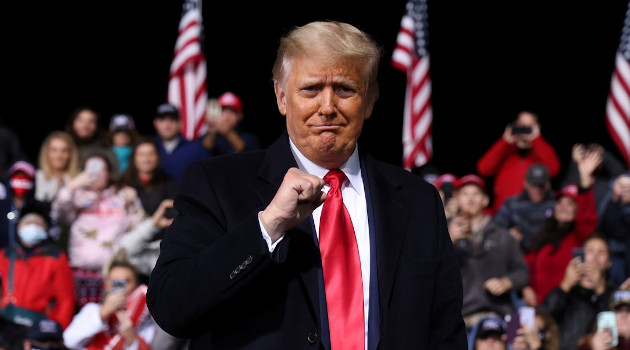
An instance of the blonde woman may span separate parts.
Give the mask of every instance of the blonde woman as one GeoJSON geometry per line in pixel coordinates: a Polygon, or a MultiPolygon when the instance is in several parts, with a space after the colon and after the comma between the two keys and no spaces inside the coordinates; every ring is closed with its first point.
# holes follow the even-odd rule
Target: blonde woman
{"type": "Polygon", "coordinates": [[[35,178],[35,198],[41,201],[52,202],[55,198],[60,188],[67,184],[69,180],[79,173],[79,156],[78,149],[70,134],[63,131],[53,131],[47,135],[40,148],[38,163],[38,167],[35,178]]]}

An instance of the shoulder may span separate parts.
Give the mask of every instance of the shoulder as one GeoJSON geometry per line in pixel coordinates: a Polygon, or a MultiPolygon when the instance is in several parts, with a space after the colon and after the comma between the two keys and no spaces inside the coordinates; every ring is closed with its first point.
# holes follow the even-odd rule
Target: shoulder
{"type": "Polygon", "coordinates": [[[242,174],[243,171],[250,171],[257,168],[262,164],[266,152],[262,150],[255,150],[257,151],[244,152],[232,154],[216,156],[204,159],[191,163],[186,172],[198,172],[200,171],[215,174],[242,174]]]}
{"type": "Polygon", "coordinates": [[[400,166],[397,166],[375,158],[367,154],[364,158],[368,172],[374,172],[376,176],[381,176],[400,186],[417,188],[418,190],[427,191],[437,191],[437,189],[430,183],[425,180],[418,174],[408,171],[400,166]]]}

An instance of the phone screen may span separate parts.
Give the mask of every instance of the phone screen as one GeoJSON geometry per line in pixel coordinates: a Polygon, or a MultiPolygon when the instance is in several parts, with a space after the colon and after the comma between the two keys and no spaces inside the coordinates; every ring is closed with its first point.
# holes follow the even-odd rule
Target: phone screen
{"type": "Polygon", "coordinates": [[[534,307],[527,306],[523,306],[518,309],[519,318],[521,324],[526,326],[530,328],[534,328],[535,326],[535,311],[534,307]]]}
{"type": "Polygon", "coordinates": [[[615,312],[611,311],[603,311],[598,314],[597,319],[597,327],[598,331],[606,330],[611,332],[613,341],[609,344],[613,347],[618,346],[618,334],[616,322],[616,316],[615,312]]]}
{"type": "Polygon", "coordinates": [[[574,248],[573,251],[573,256],[574,258],[577,257],[580,259],[580,262],[584,262],[584,248],[578,247],[580,248],[574,248]]]}

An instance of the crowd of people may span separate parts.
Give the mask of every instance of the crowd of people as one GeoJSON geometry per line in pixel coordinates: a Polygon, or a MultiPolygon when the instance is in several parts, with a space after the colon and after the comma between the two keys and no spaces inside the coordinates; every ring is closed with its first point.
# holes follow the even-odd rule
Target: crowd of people
{"type": "Polygon", "coordinates": [[[513,123],[507,125],[504,133],[477,162],[477,171],[460,177],[453,174],[424,174],[425,179],[433,183],[441,193],[450,234],[458,257],[464,290],[462,313],[469,333],[470,349],[627,349],[630,339],[627,330],[630,305],[630,286],[627,241],[630,237],[630,171],[599,144],[574,144],[567,170],[562,173],[559,159],[553,147],[542,136],[536,114],[530,111],[522,111],[513,123]],[[613,332],[598,328],[598,314],[608,311],[616,312],[618,345],[610,343],[613,332]],[[534,308],[539,321],[530,326],[509,322],[524,308],[534,308]],[[552,188],[552,181],[563,173],[559,188],[552,188]],[[494,191],[488,191],[487,182],[494,183],[494,191]]]}
{"type": "Polygon", "coordinates": [[[3,139],[0,193],[0,272],[1,286],[0,319],[0,349],[26,349],[26,340],[40,345],[31,348],[105,349],[186,349],[188,340],[172,337],[156,325],[146,307],[145,295],[151,272],[159,255],[160,242],[176,214],[173,204],[179,178],[188,164],[201,159],[260,148],[258,136],[242,129],[243,103],[240,97],[230,91],[208,102],[218,104],[218,108],[207,114],[205,135],[195,140],[184,139],[180,132],[181,125],[179,109],[167,103],[157,106],[153,122],[155,135],[138,134],[135,119],[129,114],[114,114],[109,119],[107,129],[103,127],[100,114],[90,106],[81,106],[72,113],[66,125],[49,133],[42,143],[36,161],[31,160],[22,149],[17,135],[11,129],[3,128],[2,134],[12,136],[3,139]],[[50,333],[50,347],[41,346],[41,339],[31,339],[26,335],[43,322],[47,322],[46,332],[50,333]]]}
{"type": "MultiPolygon", "coordinates": [[[[198,140],[186,140],[180,133],[181,121],[177,107],[167,103],[157,106],[153,122],[156,135],[139,135],[134,118],[127,113],[110,116],[108,129],[103,129],[98,111],[83,105],[71,114],[65,129],[52,131],[43,141],[36,163],[27,158],[13,133],[2,131],[0,155],[0,174],[4,180],[0,192],[0,274],[2,283],[0,307],[0,349],[62,348],[75,349],[186,349],[188,339],[171,336],[156,323],[147,305],[148,286],[160,254],[160,244],[177,213],[174,207],[175,192],[189,165],[198,160],[261,149],[257,135],[239,128],[243,117],[243,101],[231,91],[207,102],[206,131],[198,140]]],[[[469,349],[572,350],[630,349],[630,170],[598,144],[575,144],[565,172],[553,146],[544,139],[536,112],[523,110],[467,174],[437,173],[423,176],[438,190],[463,285],[462,316],[467,332],[469,349]],[[616,330],[597,327],[601,312],[614,312],[616,330]],[[559,188],[552,188],[552,180],[563,173],[559,188]],[[534,310],[530,322],[525,322],[525,310],[534,310]]],[[[176,249],[170,241],[171,263],[175,264],[193,255],[176,249]]],[[[251,256],[229,275],[231,280],[251,263],[251,256]]],[[[184,190],[192,198],[199,194],[195,184],[186,183],[184,190]]],[[[273,236],[263,225],[267,213],[261,210],[259,218],[263,233],[273,236]]],[[[286,81],[277,78],[276,93],[291,93],[283,90],[286,81]]],[[[230,176],[223,174],[218,182],[226,186],[230,176]]],[[[295,150],[313,146],[299,143],[295,150]]],[[[229,157],[216,164],[229,165],[229,157]]],[[[198,167],[193,169],[201,174],[205,168],[198,167]]]]}

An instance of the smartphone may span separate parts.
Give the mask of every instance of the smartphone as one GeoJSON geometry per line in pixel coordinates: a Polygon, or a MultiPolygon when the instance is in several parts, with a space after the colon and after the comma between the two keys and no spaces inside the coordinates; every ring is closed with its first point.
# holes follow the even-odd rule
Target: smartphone
{"type": "Polygon", "coordinates": [[[514,125],[511,130],[511,131],[513,135],[520,134],[529,134],[532,132],[532,128],[527,126],[522,126],[514,125]]]}
{"type": "Polygon", "coordinates": [[[104,164],[102,160],[95,158],[90,158],[86,163],[85,168],[86,172],[87,172],[94,175],[98,175],[104,168],[104,164]]]}
{"type": "Polygon", "coordinates": [[[584,248],[582,247],[576,247],[578,248],[574,248],[572,252],[574,258],[578,257],[583,264],[584,261],[584,248]]]}
{"type": "Polygon", "coordinates": [[[618,345],[618,334],[616,322],[616,315],[614,311],[604,311],[597,314],[597,330],[600,331],[605,330],[611,332],[612,336],[612,341],[610,344],[610,346],[614,347],[618,345]]]}
{"type": "Polygon", "coordinates": [[[505,320],[507,324],[506,332],[507,338],[507,342],[511,344],[514,340],[514,339],[517,335],[517,332],[520,327],[520,319],[519,312],[513,312],[507,315],[506,314],[505,320]]]}
{"type": "Polygon", "coordinates": [[[521,306],[518,310],[519,317],[520,321],[520,324],[524,325],[530,328],[535,328],[535,308],[530,306],[521,306]]]}
{"type": "Polygon", "coordinates": [[[125,289],[127,284],[127,281],[122,279],[113,279],[112,282],[111,292],[115,292],[122,289],[125,289]]]}

